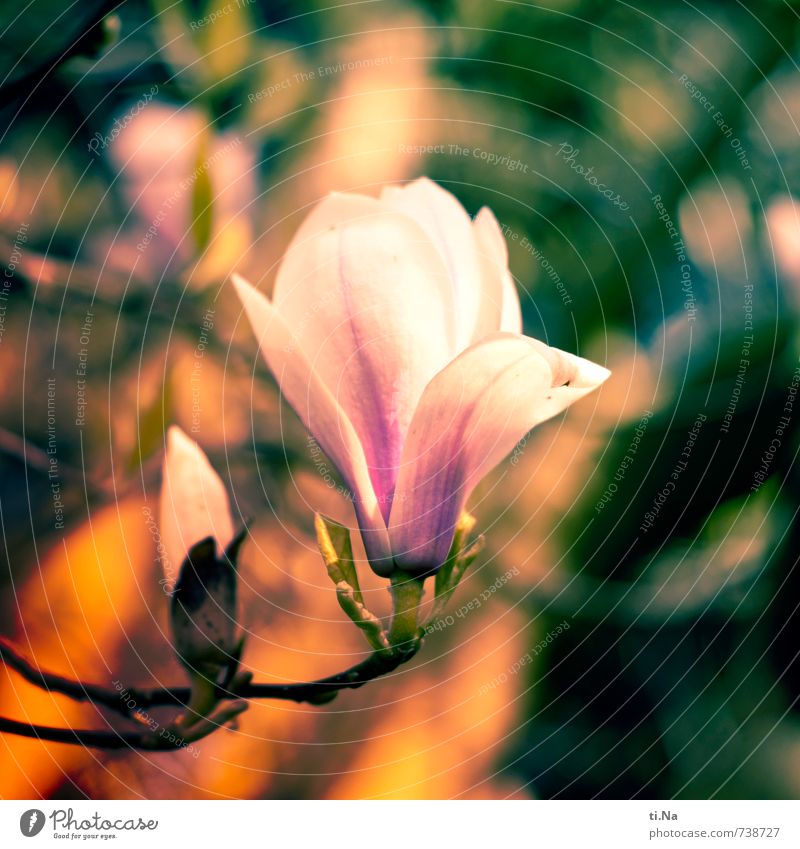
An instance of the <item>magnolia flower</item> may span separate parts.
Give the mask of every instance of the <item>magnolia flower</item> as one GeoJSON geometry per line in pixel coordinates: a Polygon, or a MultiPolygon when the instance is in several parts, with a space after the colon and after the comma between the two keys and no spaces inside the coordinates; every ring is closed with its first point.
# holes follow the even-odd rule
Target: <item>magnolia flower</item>
{"type": "Polygon", "coordinates": [[[780,196],[769,205],[766,216],[768,228],[769,245],[774,253],[775,261],[778,268],[790,280],[795,284],[800,283],[800,204],[789,196],[780,196]]]}
{"type": "Polygon", "coordinates": [[[173,590],[183,563],[192,547],[209,537],[214,540],[217,555],[221,556],[234,538],[234,528],[227,494],[222,481],[212,467],[203,451],[178,426],[170,426],[167,437],[167,447],[163,467],[159,530],[163,547],[162,563],[169,592],[173,590]]]}
{"type": "Polygon", "coordinates": [[[181,660],[192,671],[199,671],[213,679],[218,671],[227,667],[237,650],[235,614],[236,602],[236,553],[242,537],[235,537],[228,498],[223,484],[201,449],[178,428],[174,426],[169,429],[164,463],[160,511],[160,519],[166,587],[172,594],[171,619],[174,645],[181,660]]]}
{"type": "Polygon", "coordinates": [[[457,521],[473,488],[531,428],[555,415],[602,383],[610,374],[605,368],[522,335],[520,305],[508,267],[505,240],[492,212],[484,207],[473,221],[452,195],[424,177],[404,187],[386,187],[378,199],[356,194],[331,194],[310,213],[294,238],[279,269],[272,302],[235,274],[234,282],[265,359],[290,404],[342,474],[353,496],[359,526],[372,569],[385,577],[397,568],[418,575],[436,570],[447,557],[457,521]]]}
{"type": "Polygon", "coordinates": [[[88,145],[94,155],[105,155],[115,172],[129,212],[124,227],[97,233],[93,239],[94,254],[107,266],[130,275],[132,265],[137,279],[155,283],[167,277],[191,277],[193,286],[204,285],[219,276],[219,268],[228,267],[233,257],[240,256],[250,242],[249,208],[255,194],[252,150],[237,134],[218,132],[200,107],[188,106],[177,107],[157,99],[158,85],[153,85],[135,101],[126,105],[103,134],[97,132],[88,145]],[[199,243],[197,237],[204,229],[203,220],[209,228],[199,243]]]}

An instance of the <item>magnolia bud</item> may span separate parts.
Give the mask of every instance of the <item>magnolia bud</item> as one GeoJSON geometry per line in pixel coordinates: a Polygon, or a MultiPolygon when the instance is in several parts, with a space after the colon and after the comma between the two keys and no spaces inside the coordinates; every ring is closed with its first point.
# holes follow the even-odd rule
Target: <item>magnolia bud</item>
{"type": "Polygon", "coordinates": [[[216,680],[221,670],[231,668],[238,658],[236,615],[236,559],[244,534],[235,538],[228,499],[223,483],[200,448],[178,428],[173,426],[169,430],[163,477],[161,501],[161,519],[166,587],[172,592],[171,619],[174,645],[180,659],[190,672],[216,680]]]}
{"type": "Polygon", "coordinates": [[[177,427],[173,425],[168,431],[166,452],[163,469],[159,524],[162,541],[162,563],[167,591],[171,593],[175,587],[182,566],[192,547],[210,537],[215,541],[215,556],[221,555],[234,538],[234,531],[227,494],[221,480],[198,445],[177,427]]]}

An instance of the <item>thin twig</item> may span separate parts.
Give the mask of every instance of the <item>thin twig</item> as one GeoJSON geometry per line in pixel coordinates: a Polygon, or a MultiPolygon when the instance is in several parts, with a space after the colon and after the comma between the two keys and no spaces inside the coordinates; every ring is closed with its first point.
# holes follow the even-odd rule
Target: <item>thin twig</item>
{"type": "Polygon", "coordinates": [[[415,650],[404,653],[397,651],[393,653],[375,652],[360,663],[342,672],[309,683],[279,684],[248,683],[234,696],[245,699],[270,698],[317,704],[330,700],[339,691],[345,689],[356,689],[373,680],[394,671],[413,656],[415,650]]]}
{"type": "MultiPolygon", "coordinates": [[[[45,690],[65,695],[77,701],[85,701],[104,706],[124,715],[129,715],[136,710],[162,706],[185,706],[191,693],[188,687],[150,689],[122,688],[118,690],[67,678],[35,667],[21,655],[9,641],[0,637],[0,661],[17,672],[29,682],[45,690]]],[[[360,663],[342,672],[310,682],[276,684],[248,683],[235,692],[220,686],[218,690],[218,698],[244,698],[249,699],[266,698],[314,703],[342,689],[357,689],[372,680],[393,671],[409,659],[413,653],[399,653],[375,652],[360,663]]]]}
{"type": "Polygon", "coordinates": [[[26,723],[6,718],[0,716],[0,733],[6,733],[39,740],[106,749],[138,748],[137,749],[153,748],[145,743],[146,736],[144,732],[107,732],[94,730],[70,729],[52,727],[26,723]]]}
{"type": "MultiPolygon", "coordinates": [[[[6,640],[0,638],[0,660],[32,684],[49,692],[60,693],[74,700],[88,702],[111,709],[129,718],[139,711],[157,707],[188,705],[191,693],[188,687],[140,690],[132,688],[110,689],[97,685],[74,680],[36,668],[28,661],[6,640]]],[[[340,690],[356,689],[377,678],[393,671],[412,657],[418,647],[417,643],[410,651],[375,652],[363,661],[344,671],[312,682],[274,684],[246,682],[232,689],[219,686],[217,690],[218,701],[232,700],[275,699],[320,705],[331,701],[340,690]]],[[[158,748],[173,750],[186,745],[181,741],[154,746],[153,736],[145,731],[125,732],[68,729],[43,726],[0,717],[0,732],[55,742],[107,749],[132,748],[153,750],[158,748]]]]}
{"type": "Polygon", "coordinates": [[[87,701],[104,706],[124,715],[130,715],[131,709],[127,707],[119,692],[66,678],[55,673],[43,671],[35,667],[20,654],[7,640],[0,638],[0,660],[8,667],[14,670],[30,683],[46,691],[59,693],[78,701],[87,701]]]}

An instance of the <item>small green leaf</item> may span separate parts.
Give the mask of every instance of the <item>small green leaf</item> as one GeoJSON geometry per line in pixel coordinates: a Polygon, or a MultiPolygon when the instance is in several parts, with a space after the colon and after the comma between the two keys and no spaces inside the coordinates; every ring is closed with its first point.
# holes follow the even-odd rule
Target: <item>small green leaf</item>
{"type": "Polygon", "coordinates": [[[218,0],[207,0],[203,15],[197,17],[209,23],[193,31],[194,40],[202,57],[206,73],[214,82],[214,88],[220,87],[224,90],[235,86],[238,78],[247,74],[250,65],[255,31],[257,27],[244,0],[224,5],[218,0]]]}
{"type": "Polygon", "coordinates": [[[126,463],[126,471],[130,473],[135,471],[154,453],[162,448],[164,444],[167,425],[172,418],[173,394],[171,381],[168,376],[162,385],[161,389],[150,406],[139,412],[137,434],[137,442],[126,463]]]}
{"type": "Polygon", "coordinates": [[[201,253],[208,247],[213,231],[213,189],[209,169],[209,163],[206,144],[201,144],[198,150],[197,160],[193,174],[194,182],[192,189],[191,218],[191,231],[197,251],[201,253]]]}

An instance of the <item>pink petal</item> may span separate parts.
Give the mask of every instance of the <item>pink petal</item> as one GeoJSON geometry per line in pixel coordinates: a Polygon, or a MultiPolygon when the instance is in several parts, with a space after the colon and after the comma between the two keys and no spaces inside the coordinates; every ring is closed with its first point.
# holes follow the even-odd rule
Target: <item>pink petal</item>
{"type": "Polygon", "coordinates": [[[414,219],[434,242],[446,266],[453,289],[457,321],[456,343],[458,353],[471,343],[479,319],[482,290],[480,262],[471,220],[465,209],[453,195],[427,178],[423,177],[402,187],[390,185],[382,191],[381,200],[414,219]]]}
{"type": "Polygon", "coordinates": [[[480,318],[472,341],[478,341],[488,333],[499,330],[518,334],[522,332],[522,321],[520,303],[515,284],[508,268],[508,253],[505,239],[497,220],[489,207],[482,207],[473,223],[482,271],[483,285],[480,318]]]}
{"type": "Polygon", "coordinates": [[[557,414],[602,383],[609,375],[607,369],[524,336],[498,332],[467,349],[430,382],[414,415],[402,459],[389,527],[393,555],[399,566],[414,571],[436,568],[443,562],[449,550],[456,521],[475,485],[497,464],[532,427],[557,414]]]}
{"type": "Polygon", "coordinates": [[[163,548],[160,553],[168,591],[172,591],[188,551],[197,543],[212,536],[216,543],[217,553],[220,557],[234,537],[234,531],[227,494],[221,479],[211,466],[204,452],[179,427],[171,426],[168,432],[166,453],[164,457],[159,526],[163,548]]]}
{"type": "Polygon", "coordinates": [[[388,535],[377,498],[369,476],[363,447],[349,418],[304,354],[279,311],[267,298],[238,275],[233,275],[234,284],[259,343],[261,353],[280,386],[283,394],[323,450],[337,467],[354,496],[354,504],[366,549],[371,563],[379,563],[388,557],[388,535]]]}
{"type": "Polygon", "coordinates": [[[274,302],[322,383],[329,389],[359,435],[374,490],[388,519],[402,447],[413,412],[428,381],[454,356],[452,294],[447,273],[432,241],[413,220],[374,199],[359,195],[333,194],[321,202],[308,217],[289,248],[278,274],[274,302]]]}

